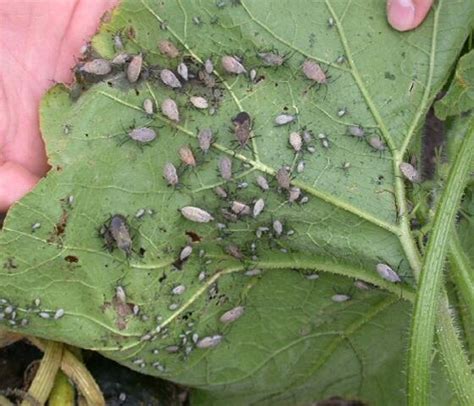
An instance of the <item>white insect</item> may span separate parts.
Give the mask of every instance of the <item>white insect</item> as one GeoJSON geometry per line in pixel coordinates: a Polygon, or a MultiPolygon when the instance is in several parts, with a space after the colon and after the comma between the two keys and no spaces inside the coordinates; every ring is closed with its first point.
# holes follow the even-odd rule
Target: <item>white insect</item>
{"type": "Polygon", "coordinates": [[[220,343],[222,339],[222,335],[215,335],[213,336],[208,336],[201,339],[196,343],[196,346],[201,349],[206,349],[215,347],[220,343]]]}
{"type": "Polygon", "coordinates": [[[376,265],[376,270],[379,275],[384,279],[390,282],[396,283],[401,282],[401,280],[398,274],[388,265],[383,263],[380,263],[376,265]]]}
{"type": "Polygon", "coordinates": [[[162,113],[171,120],[177,122],[179,122],[179,113],[177,105],[175,101],[169,98],[167,98],[162,102],[161,107],[162,113]]]}
{"type": "Polygon", "coordinates": [[[244,313],[245,309],[243,306],[238,306],[226,312],[221,316],[219,320],[223,323],[225,324],[230,323],[236,320],[241,317],[244,313]]]}
{"type": "Polygon", "coordinates": [[[214,220],[213,216],[211,214],[204,210],[200,208],[191,206],[186,206],[180,209],[181,213],[185,218],[186,218],[191,221],[199,223],[207,223],[214,220]]]}
{"type": "Polygon", "coordinates": [[[172,88],[181,88],[182,85],[176,76],[171,70],[167,69],[163,69],[160,73],[160,77],[163,83],[168,86],[172,88]]]}
{"type": "Polygon", "coordinates": [[[246,73],[246,70],[242,64],[235,57],[231,56],[223,56],[221,60],[222,66],[225,71],[229,73],[238,74],[246,73]]]}
{"type": "Polygon", "coordinates": [[[188,69],[185,63],[180,63],[177,68],[177,71],[180,76],[186,81],[188,81],[189,77],[188,69]]]}
{"type": "Polygon", "coordinates": [[[203,97],[197,96],[193,96],[189,98],[193,106],[199,109],[207,109],[209,105],[208,106],[208,101],[203,97]]]}
{"type": "Polygon", "coordinates": [[[183,261],[187,259],[192,253],[193,249],[192,246],[188,245],[181,250],[180,255],[180,260],[183,261]]]}
{"type": "Polygon", "coordinates": [[[278,126],[280,126],[288,124],[294,121],[296,117],[297,116],[285,114],[280,114],[282,115],[278,115],[275,119],[275,124],[278,126]]]}
{"type": "Polygon", "coordinates": [[[255,218],[263,211],[265,204],[264,200],[263,198],[259,198],[255,203],[253,209],[253,217],[255,218]]]}

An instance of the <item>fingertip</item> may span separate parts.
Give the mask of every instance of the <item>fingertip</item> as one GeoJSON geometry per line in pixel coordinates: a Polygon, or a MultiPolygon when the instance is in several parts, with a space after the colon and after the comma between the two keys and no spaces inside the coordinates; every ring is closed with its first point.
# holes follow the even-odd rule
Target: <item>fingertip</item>
{"type": "Polygon", "coordinates": [[[40,178],[30,172],[22,166],[13,162],[7,162],[0,166],[0,212],[6,212],[12,204],[19,200],[26,194],[33,189],[40,178]]]}
{"type": "Polygon", "coordinates": [[[407,31],[416,28],[423,22],[434,0],[388,0],[387,5],[387,15],[388,21],[393,28],[399,31],[407,31]]]}

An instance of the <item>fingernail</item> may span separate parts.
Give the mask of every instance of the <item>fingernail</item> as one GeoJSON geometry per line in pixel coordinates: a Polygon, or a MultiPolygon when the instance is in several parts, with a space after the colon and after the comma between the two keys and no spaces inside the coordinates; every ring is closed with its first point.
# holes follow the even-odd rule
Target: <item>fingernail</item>
{"type": "Polygon", "coordinates": [[[415,6],[412,0],[391,0],[388,5],[388,18],[389,22],[394,28],[398,30],[403,31],[413,28],[415,17],[415,6]]]}

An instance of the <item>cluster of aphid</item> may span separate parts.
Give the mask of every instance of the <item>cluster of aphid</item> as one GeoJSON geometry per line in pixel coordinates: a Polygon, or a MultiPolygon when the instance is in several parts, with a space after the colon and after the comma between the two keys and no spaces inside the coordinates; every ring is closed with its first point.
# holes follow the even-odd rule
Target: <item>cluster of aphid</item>
{"type": "Polygon", "coordinates": [[[9,326],[15,328],[28,326],[29,322],[29,317],[36,315],[42,319],[59,320],[65,315],[65,310],[61,308],[54,310],[41,310],[41,300],[37,297],[31,306],[27,306],[25,309],[17,306],[5,299],[0,299],[0,322],[8,323],[9,326]]]}
{"type": "MultiPolygon", "coordinates": [[[[142,54],[132,55],[124,52],[120,37],[116,35],[114,39],[115,47],[119,52],[111,61],[99,58],[79,63],[75,70],[78,85],[93,83],[121,72],[131,85],[149,78],[156,79],[170,89],[179,90],[192,81],[196,81],[211,91],[204,95],[189,95],[189,103],[196,109],[205,109],[214,114],[221,96],[218,86],[219,78],[212,61],[208,59],[196,70],[196,60],[191,65],[184,60],[178,64],[175,70],[146,65],[142,54]]],[[[265,197],[257,197],[251,202],[242,201],[226,188],[227,184],[236,183],[232,154],[218,158],[217,169],[223,183],[214,188],[216,195],[227,204],[216,213],[206,207],[186,206],[179,208],[183,218],[194,223],[210,223],[216,221],[218,230],[226,227],[225,221],[236,222],[247,217],[257,219],[266,208],[265,197]]],[[[129,259],[134,253],[134,244],[129,224],[126,217],[120,214],[114,214],[100,227],[100,235],[109,251],[119,248],[129,259]]],[[[193,323],[188,323],[189,329],[179,336],[180,343],[152,349],[152,354],[184,352],[187,356],[194,348],[206,349],[216,347],[224,338],[220,332],[202,337],[192,330],[193,323]]],[[[283,166],[275,172],[278,192],[283,193],[287,202],[304,204],[309,200],[299,188],[293,185],[290,166],[283,166]]],[[[238,149],[247,148],[252,137],[252,118],[249,113],[242,111],[231,118],[232,130],[238,149]]],[[[235,55],[225,55],[220,58],[220,64],[225,74],[238,75],[247,75],[253,84],[258,80],[256,70],[246,68],[243,60],[235,55]]],[[[289,132],[288,142],[295,153],[301,153],[304,147],[310,153],[315,151],[313,134],[307,130],[289,132]]],[[[303,62],[301,70],[304,77],[316,85],[327,85],[329,76],[315,60],[308,59],[303,62]]],[[[364,128],[358,125],[349,125],[346,134],[359,139],[365,139],[375,151],[383,151],[387,148],[379,136],[367,134],[364,128]]],[[[173,98],[166,97],[159,107],[162,114],[172,125],[180,122],[182,118],[178,104],[173,98]]],[[[128,137],[139,144],[149,144],[157,138],[157,132],[151,127],[138,127],[128,131],[128,137]]],[[[180,169],[172,162],[166,162],[162,169],[165,182],[172,188],[180,187],[180,169]]],[[[268,232],[277,238],[283,235],[284,227],[282,220],[273,219],[269,224],[258,226],[255,232],[257,239],[268,232]]],[[[157,325],[143,334],[140,340],[146,342],[169,337],[168,329],[162,326],[162,317],[156,317],[157,325]]],[[[196,135],[201,154],[207,154],[215,140],[212,128],[203,128],[196,135]]],[[[185,167],[193,168],[198,165],[194,150],[188,145],[183,145],[178,151],[180,161],[185,167]]],[[[280,67],[285,61],[284,57],[274,52],[262,52],[257,54],[265,67],[280,67]]],[[[158,45],[159,52],[171,60],[180,57],[180,50],[170,40],[161,40],[158,45]]],[[[382,279],[396,283],[401,281],[399,275],[386,263],[378,263],[375,269],[382,279]]],[[[15,307],[0,299],[0,321],[4,320],[13,325],[17,324],[15,307]]],[[[219,318],[221,325],[227,325],[241,317],[246,309],[242,306],[237,306],[223,313],[219,318]]],[[[33,312],[43,319],[57,320],[64,316],[64,310],[39,311],[39,299],[28,312],[33,312]]],[[[247,256],[238,245],[231,243],[224,247],[226,253],[240,261],[248,261],[247,256]]],[[[176,263],[180,267],[193,255],[193,246],[190,242],[180,249],[176,263]]],[[[400,165],[400,172],[411,182],[419,181],[418,173],[411,164],[405,163],[400,165]]],[[[297,116],[289,114],[281,114],[274,118],[275,126],[284,126],[295,121],[297,116]]],[[[146,98],[143,103],[143,109],[148,117],[153,118],[158,108],[153,100],[146,98]]],[[[117,303],[128,306],[125,287],[118,286],[114,295],[117,303]]],[[[255,178],[256,185],[264,192],[268,192],[271,187],[266,177],[261,174],[255,178]]],[[[170,295],[177,296],[185,294],[186,286],[179,284],[172,287],[170,295]]],[[[323,148],[329,148],[330,142],[327,135],[321,133],[316,136],[323,148]]],[[[253,266],[245,266],[245,276],[259,275],[262,271],[253,266]]],[[[336,294],[331,299],[336,302],[343,302],[350,299],[350,295],[336,294]]],[[[142,369],[148,364],[140,357],[131,362],[142,369]]],[[[161,372],[165,371],[164,365],[157,360],[150,365],[161,372]]],[[[300,160],[294,169],[299,173],[304,171],[305,163],[300,160]]],[[[339,118],[347,114],[347,108],[340,108],[336,113],[339,118]]],[[[140,307],[132,305],[133,316],[140,316],[140,307]]],[[[140,209],[134,216],[139,219],[146,214],[146,209],[140,209]]],[[[367,289],[368,285],[358,280],[355,284],[359,289],[367,289]]],[[[179,308],[179,303],[171,303],[167,309],[174,311],[179,308]]],[[[313,273],[306,276],[310,280],[316,280],[320,275],[313,273]]],[[[205,272],[201,272],[198,277],[201,282],[207,278],[205,272]]],[[[32,227],[33,232],[42,226],[36,222],[32,227]]],[[[346,171],[351,165],[346,161],[342,167],[346,171]]],[[[22,319],[19,323],[27,326],[28,319],[22,319]]],[[[344,63],[344,57],[339,57],[336,63],[344,63]]],[[[287,235],[291,235],[295,230],[288,230],[287,235]]],[[[253,255],[250,260],[257,261],[257,257],[253,255]]],[[[253,242],[250,250],[256,251],[253,242]]],[[[143,321],[148,316],[141,315],[143,321]]]]}

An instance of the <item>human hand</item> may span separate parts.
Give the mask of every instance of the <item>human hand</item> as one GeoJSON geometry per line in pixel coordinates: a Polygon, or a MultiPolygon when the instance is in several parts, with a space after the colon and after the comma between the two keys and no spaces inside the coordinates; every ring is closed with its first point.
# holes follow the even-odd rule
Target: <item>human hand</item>
{"type": "Polygon", "coordinates": [[[39,130],[38,109],[40,99],[53,82],[70,82],[72,78],[71,69],[75,63],[75,57],[79,55],[81,46],[94,34],[104,12],[116,4],[118,0],[42,0],[33,2],[20,0],[12,2],[0,2],[0,190],[0,212],[6,211],[12,203],[19,199],[30,190],[47,171],[48,167],[44,146],[39,130]]]}
{"type": "Polygon", "coordinates": [[[398,31],[405,31],[413,29],[419,26],[423,21],[432,5],[433,0],[387,0],[387,15],[390,25],[398,31]]]}

